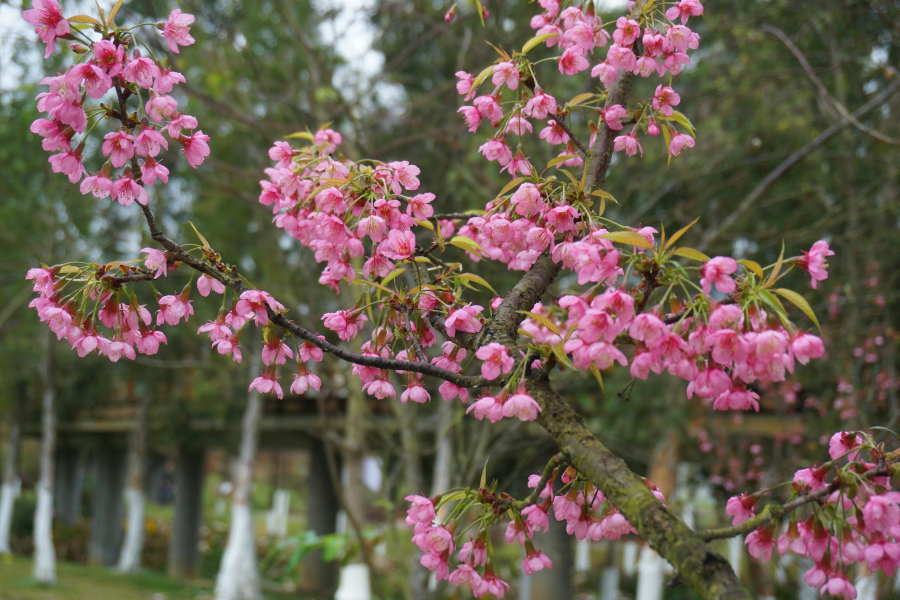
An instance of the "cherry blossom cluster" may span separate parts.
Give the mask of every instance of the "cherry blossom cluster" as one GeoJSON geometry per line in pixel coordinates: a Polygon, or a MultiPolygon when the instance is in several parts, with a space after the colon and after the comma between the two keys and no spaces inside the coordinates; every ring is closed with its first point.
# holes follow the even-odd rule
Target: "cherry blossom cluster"
{"type": "MultiPolygon", "coordinates": [[[[864,563],[870,572],[882,571],[886,576],[893,576],[900,562],[900,492],[891,491],[891,479],[896,471],[891,459],[869,435],[862,432],[838,431],[829,440],[829,462],[798,470],[793,477],[789,502],[813,494],[821,496],[816,501],[804,505],[812,508],[808,517],[802,521],[798,509],[792,512],[788,524],[781,534],[777,535],[775,522],[760,526],[746,536],[745,543],[751,555],[768,562],[776,548],[780,556],[790,553],[811,559],[815,565],[804,574],[805,582],[825,593],[850,600],[856,597],[856,590],[847,571],[854,563],[864,563]]],[[[763,492],[757,494],[734,496],[728,500],[726,510],[734,525],[739,525],[754,517],[763,492]]]]}
{"type": "MultiPolygon", "coordinates": [[[[504,541],[524,547],[521,569],[527,575],[552,567],[552,560],[534,545],[534,534],[548,531],[551,511],[557,521],[566,523],[566,532],[580,540],[614,540],[636,531],[620,512],[589,482],[580,477],[574,469],[570,467],[564,470],[554,469],[547,478],[538,473],[529,477],[528,486],[536,490],[528,501],[518,502],[506,494],[482,486],[478,489],[452,490],[432,498],[416,495],[405,497],[410,503],[405,524],[413,527],[413,541],[424,553],[419,562],[426,568],[435,572],[437,580],[447,580],[450,584],[470,588],[476,598],[490,594],[502,599],[510,586],[496,574],[489,530],[509,516],[504,541]],[[449,514],[437,523],[438,511],[443,508],[449,514]],[[562,486],[557,492],[553,487],[558,475],[562,486]],[[476,510],[477,514],[467,525],[463,521],[476,510]]],[[[658,488],[646,478],[644,483],[661,502],[666,501],[658,488]]]]}
{"type": "MultiPolygon", "coordinates": [[[[536,344],[556,349],[556,357],[571,356],[571,367],[603,373],[617,364],[628,367],[632,377],[645,381],[650,373],[661,374],[665,371],[688,382],[686,397],[697,396],[711,404],[714,410],[759,410],[758,393],[748,388],[749,384],[784,381],[786,373],[793,373],[796,361],[802,364],[824,355],[824,344],[818,336],[799,330],[785,318],[783,306],[774,301],[763,280],[749,268],[743,275],[737,275],[739,264],[728,256],[708,259],[698,268],[700,293],[687,303],[673,302],[678,311],[665,314],[658,308],[638,314],[636,307],[648,290],[626,292],[619,277],[621,257],[627,269],[649,268],[656,283],[667,282],[670,291],[690,280],[683,278],[681,267],[666,267],[665,251],[653,250],[654,258],[648,259],[649,252],[620,250],[595,233],[593,238],[608,245],[604,252],[582,262],[573,260],[580,282],[598,282],[585,293],[564,295],[553,305],[536,304],[522,328],[536,344]],[[620,348],[624,344],[633,344],[635,349],[630,361],[620,348]],[[719,294],[729,294],[721,303],[711,296],[713,286],[719,294]]],[[[807,256],[819,256],[826,243],[817,241],[814,250],[793,261],[802,268],[807,256]]],[[[642,234],[652,239],[652,233],[644,229],[642,234]]]]}
{"type": "Polygon", "coordinates": [[[557,0],[541,0],[542,14],[534,16],[530,25],[538,34],[521,53],[507,54],[501,50],[501,59],[478,76],[462,71],[458,72],[457,91],[473,104],[459,109],[473,134],[485,120],[498,131],[479,149],[488,161],[497,161],[511,176],[536,174],[522,147],[522,138],[535,130],[530,119],[541,120],[548,118],[547,126],[540,131],[540,138],[550,144],[563,146],[557,164],[579,168],[583,161],[571,132],[565,126],[565,119],[573,108],[588,116],[591,137],[586,149],[593,149],[601,124],[617,132],[632,123],[631,131],[615,137],[614,149],[632,156],[643,151],[637,136],[640,129],[654,137],[663,132],[671,155],[676,156],[686,147],[694,147],[693,131],[688,120],[673,109],[682,102],[680,95],[669,85],[659,84],[652,98],[629,110],[619,104],[601,107],[609,93],[587,94],[564,106],[539,85],[535,66],[544,61],[531,62],[526,53],[540,41],[563,52],[553,59],[562,75],[574,76],[590,68],[592,55],[612,41],[604,58],[591,69],[591,77],[596,77],[607,88],[625,71],[647,78],[652,74],[676,76],[691,62],[687,51],[699,48],[699,35],[686,26],[689,18],[703,14],[703,6],[698,0],[681,0],[662,14],[657,7],[645,8],[642,3],[631,3],[630,13],[605,25],[591,4],[562,3],[557,0]],[[486,81],[489,74],[493,89],[489,94],[478,95],[478,86],[486,81]],[[514,156],[507,139],[511,134],[519,137],[519,145],[514,156]],[[596,113],[598,119],[595,125],[588,113],[596,113]],[[510,100],[503,100],[507,91],[514,97],[510,100]],[[678,131],[674,124],[686,128],[688,132],[678,131]]]}
{"type": "MultiPolygon", "coordinates": [[[[168,139],[180,144],[189,164],[196,169],[209,154],[208,137],[199,129],[197,119],[178,110],[178,102],[171,94],[176,85],[185,82],[185,78],[152,55],[144,56],[137,46],[140,40],[134,32],[137,27],[114,27],[111,14],[107,20],[101,12],[100,20],[81,15],[71,23],[65,19],[57,0],[34,0],[32,9],[24,11],[23,16],[47,45],[45,58],[54,52],[57,38],[75,40],[70,49],[80,58],[65,73],[40,80],[49,90],[37,95],[38,109],[48,115],[33,122],[30,130],[43,138],[42,146],[47,152],[56,152],[49,160],[54,172],[65,174],[73,184],[80,182],[80,192],[100,198],[111,197],[126,207],[137,201],[144,206],[150,201],[145,186],[152,186],[157,180],[168,183],[169,171],[159,157],[161,151],[170,149],[168,139]],[[121,127],[104,135],[101,152],[106,159],[98,170],[89,173],[84,164],[85,141],[92,128],[105,118],[120,122],[121,127]],[[127,99],[134,95],[139,101],[136,112],[128,114],[127,99]],[[111,101],[92,108],[87,106],[88,98],[99,102],[107,98],[111,101]],[[87,37],[92,31],[99,39],[87,37]]],[[[178,54],[179,47],[194,44],[189,31],[194,17],[175,9],[164,23],[150,24],[160,30],[170,50],[178,54]]]]}

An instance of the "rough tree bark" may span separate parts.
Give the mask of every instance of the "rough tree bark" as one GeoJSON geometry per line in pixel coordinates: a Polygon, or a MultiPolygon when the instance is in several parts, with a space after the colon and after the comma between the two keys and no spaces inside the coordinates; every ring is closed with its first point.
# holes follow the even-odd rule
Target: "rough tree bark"
{"type": "Polygon", "coordinates": [[[17,411],[12,416],[9,423],[7,441],[7,450],[4,463],[3,480],[0,490],[0,553],[8,554],[11,552],[9,544],[10,529],[12,520],[14,502],[19,493],[20,485],[17,469],[20,440],[20,416],[17,411]]]}
{"type": "Polygon", "coordinates": [[[52,379],[52,347],[50,341],[51,330],[45,328],[43,336],[44,358],[40,367],[40,376],[43,389],[42,404],[42,437],[40,457],[40,476],[37,486],[37,504],[34,517],[34,555],[33,578],[40,583],[52,584],[56,583],[56,559],[52,533],[54,469],[54,454],[56,442],[56,424],[55,391],[52,379]]]}
{"type": "Polygon", "coordinates": [[[127,529],[117,568],[122,572],[134,572],[139,570],[144,538],[146,493],[145,478],[146,480],[147,422],[147,414],[149,402],[149,394],[145,392],[141,398],[135,420],[135,425],[129,450],[127,482],[125,494],[127,529]]]}
{"type": "MultiPolygon", "coordinates": [[[[232,516],[228,540],[216,582],[214,600],[258,600],[262,598],[255,543],[255,527],[250,496],[253,479],[254,465],[258,442],[259,425],[262,409],[260,394],[253,390],[249,395],[242,422],[242,432],[239,456],[234,468],[234,488],[232,498],[232,516]]],[[[259,370],[260,362],[258,348],[252,348],[251,372],[254,378],[259,370]]]]}

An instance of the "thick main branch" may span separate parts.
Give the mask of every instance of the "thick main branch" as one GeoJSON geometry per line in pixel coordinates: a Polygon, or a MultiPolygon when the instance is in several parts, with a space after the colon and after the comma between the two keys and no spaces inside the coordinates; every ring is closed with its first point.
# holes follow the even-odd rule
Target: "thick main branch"
{"type": "Polygon", "coordinates": [[[592,482],[624,515],[648,544],[671,563],[680,578],[704,598],[710,600],[748,600],[752,597],[743,587],[727,561],[709,547],[702,538],[655,498],[640,476],[631,471],[623,460],[608,450],[587,428],[581,418],[551,387],[548,378],[534,372],[527,380],[528,391],[542,408],[538,421],[551,435],[567,458],[569,463],[592,482]]]}

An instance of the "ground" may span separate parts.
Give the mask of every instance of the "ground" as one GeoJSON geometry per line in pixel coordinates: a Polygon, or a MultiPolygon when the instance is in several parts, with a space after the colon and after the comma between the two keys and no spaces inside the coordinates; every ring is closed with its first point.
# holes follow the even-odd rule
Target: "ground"
{"type": "MultiPolygon", "coordinates": [[[[119,575],[108,569],[61,561],[57,566],[58,585],[52,586],[39,585],[31,578],[32,564],[30,558],[16,556],[0,555],[0,600],[196,600],[211,599],[212,581],[206,580],[179,581],[157,572],[147,572],[130,575],[119,575]]],[[[282,600],[290,596],[266,593],[265,600],[282,600]]],[[[292,594],[291,599],[297,600],[297,596],[292,594]]]]}

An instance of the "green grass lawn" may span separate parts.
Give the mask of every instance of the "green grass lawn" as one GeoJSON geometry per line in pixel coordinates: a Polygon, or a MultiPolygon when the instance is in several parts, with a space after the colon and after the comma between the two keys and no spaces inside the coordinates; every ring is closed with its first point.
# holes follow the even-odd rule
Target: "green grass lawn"
{"type": "MultiPolygon", "coordinates": [[[[163,574],[150,571],[137,574],[123,575],[117,574],[108,569],[67,562],[58,562],[57,567],[57,586],[46,586],[35,583],[31,576],[32,562],[30,558],[16,556],[0,555],[0,600],[190,600],[211,599],[213,582],[207,580],[183,581],[170,578],[163,574]]],[[[297,596],[275,595],[266,593],[266,600],[280,600],[290,597],[296,600],[297,596]]]]}

